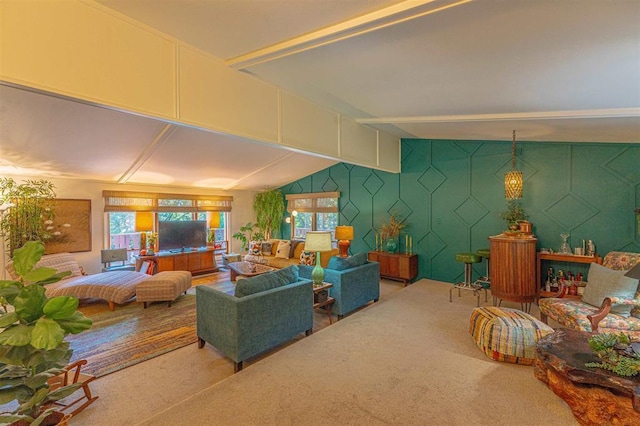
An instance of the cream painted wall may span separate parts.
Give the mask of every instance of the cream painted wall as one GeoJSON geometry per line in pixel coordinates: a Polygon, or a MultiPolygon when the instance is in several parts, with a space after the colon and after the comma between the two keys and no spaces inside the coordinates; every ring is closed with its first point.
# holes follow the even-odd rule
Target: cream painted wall
{"type": "MultiPolygon", "coordinates": [[[[100,261],[100,250],[107,245],[106,235],[107,226],[102,195],[103,190],[137,191],[156,192],[167,192],[179,194],[224,195],[233,195],[232,209],[229,220],[230,234],[234,233],[243,225],[251,221],[255,221],[252,205],[255,192],[251,191],[213,191],[205,189],[162,186],[115,184],[91,181],[66,179],[47,179],[54,184],[57,197],[61,198],[82,199],[91,199],[91,209],[92,251],[73,253],[74,256],[87,273],[97,273],[101,271],[102,265],[100,261]]],[[[28,179],[42,179],[37,176],[7,176],[2,177],[11,177],[19,183],[28,179]]],[[[231,250],[239,253],[241,242],[231,239],[231,250]]],[[[5,259],[0,259],[0,266],[4,271],[5,265],[5,259]]]]}

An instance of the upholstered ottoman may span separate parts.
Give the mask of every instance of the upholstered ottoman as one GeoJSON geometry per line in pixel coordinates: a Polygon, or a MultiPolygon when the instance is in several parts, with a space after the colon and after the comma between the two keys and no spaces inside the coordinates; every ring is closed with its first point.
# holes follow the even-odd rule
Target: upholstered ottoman
{"type": "Polygon", "coordinates": [[[138,302],[143,302],[145,309],[148,302],[161,301],[167,301],[169,308],[174,300],[191,287],[192,277],[191,272],[187,271],[165,271],[154,275],[148,279],[138,284],[136,288],[136,298],[138,302]]]}
{"type": "Polygon", "coordinates": [[[534,364],[536,349],[536,342],[544,336],[555,331],[551,327],[543,323],[527,313],[514,309],[494,307],[482,307],[474,309],[471,316],[469,331],[479,348],[484,351],[487,356],[495,360],[527,365],[534,364]]]}

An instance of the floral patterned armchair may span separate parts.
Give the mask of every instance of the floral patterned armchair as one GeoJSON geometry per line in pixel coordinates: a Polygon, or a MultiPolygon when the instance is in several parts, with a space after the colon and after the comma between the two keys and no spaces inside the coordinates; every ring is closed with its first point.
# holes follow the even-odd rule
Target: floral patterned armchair
{"type": "MultiPolygon", "coordinates": [[[[540,310],[541,321],[546,322],[550,318],[569,328],[592,332],[623,332],[634,335],[640,336],[640,292],[636,292],[634,298],[606,297],[600,307],[593,306],[583,301],[565,298],[552,298],[540,299],[538,303],[540,310]],[[615,304],[633,306],[631,313],[628,317],[611,312],[611,307],[615,304]]],[[[640,262],[640,253],[622,252],[608,252],[603,261],[603,266],[617,271],[630,269],[640,262]]]]}

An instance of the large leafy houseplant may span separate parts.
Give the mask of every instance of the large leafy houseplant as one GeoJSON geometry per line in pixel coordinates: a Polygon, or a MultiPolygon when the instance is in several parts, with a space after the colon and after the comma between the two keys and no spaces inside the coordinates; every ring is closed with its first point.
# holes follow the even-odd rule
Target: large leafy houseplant
{"type": "Polygon", "coordinates": [[[0,424],[22,421],[37,426],[56,411],[50,404],[73,393],[80,385],[72,385],[51,390],[48,383],[49,379],[61,373],[70,360],[72,352],[64,338],[69,334],[76,334],[91,327],[92,321],[77,310],[79,300],[75,297],[65,296],[49,298],[45,295],[44,285],[56,282],[70,274],[70,272],[57,273],[54,268],[34,267],[44,253],[44,244],[32,241],[15,250],[13,256],[13,267],[18,277],[17,280],[0,280],[0,346],[0,404],[6,404],[17,400],[18,406],[13,412],[0,414],[0,424]]]}
{"type": "Polygon", "coordinates": [[[264,235],[257,225],[250,222],[245,225],[240,227],[239,231],[233,234],[232,237],[242,242],[241,251],[244,252],[248,247],[249,242],[252,241],[264,239],[264,235]]]}
{"type": "Polygon", "coordinates": [[[256,215],[256,226],[263,231],[265,239],[271,239],[274,233],[279,232],[283,218],[285,209],[284,198],[280,189],[274,189],[263,191],[256,194],[254,198],[253,208],[256,215]]]}

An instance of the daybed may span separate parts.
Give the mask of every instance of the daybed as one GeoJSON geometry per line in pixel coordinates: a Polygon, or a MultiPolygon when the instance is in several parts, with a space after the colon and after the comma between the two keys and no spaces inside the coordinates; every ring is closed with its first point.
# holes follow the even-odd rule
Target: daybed
{"type": "MultiPolygon", "coordinates": [[[[262,264],[279,269],[292,265],[305,264],[315,265],[315,253],[304,252],[304,241],[272,239],[268,241],[251,242],[249,246],[249,253],[244,256],[244,260],[249,262],[262,264]],[[288,242],[288,248],[285,247],[288,242]],[[282,246],[279,242],[283,242],[282,246]]],[[[339,250],[337,248],[326,252],[321,252],[321,266],[326,267],[331,257],[338,254],[339,250]]]]}
{"type": "MultiPolygon", "coordinates": [[[[42,256],[36,267],[47,267],[54,268],[59,272],[70,271],[71,275],[56,283],[50,284],[45,286],[47,297],[66,296],[74,296],[80,298],[88,298],[103,299],[108,302],[110,311],[114,309],[116,303],[123,304],[135,296],[138,283],[150,280],[162,279],[161,273],[154,276],[143,273],[131,271],[113,271],[90,275],[84,275],[76,260],[67,252],[42,256]]],[[[7,270],[13,278],[17,278],[10,261],[7,265],[7,270]]],[[[184,271],[189,277],[182,278],[191,282],[191,273],[184,271]]]]}
{"type": "MultiPolygon", "coordinates": [[[[333,284],[330,292],[335,301],[332,306],[331,310],[333,314],[337,315],[339,320],[348,313],[372,301],[377,302],[380,295],[379,279],[380,275],[378,262],[371,262],[367,260],[367,253],[359,253],[351,257],[342,258],[337,256],[331,257],[325,270],[324,281],[333,284]]],[[[300,265],[300,277],[310,279],[313,267],[305,265],[300,265]]]]}
{"type": "Polygon", "coordinates": [[[638,290],[638,280],[623,276],[626,272],[640,262],[640,254],[627,252],[609,252],[603,260],[603,265],[592,263],[590,268],[584,293],[582,300],[575,300],[567,298],[543,298],[538,301],[541,319],[546,324],[548,317],[569,328],[591,332],[623,332],[640,336],[640,294],[638,290]]]}
{"type": "Polygon", "coordinates": [[[206,342],[218,349],[234,361],[234,372],[240,371],[243,366],[243,361],[292,339],[298,334],[303,332],[310,335],[313,325],[313,296],[312,281],[298,278],[298,266],[293,265],[286,268],[249,278],[239,280],[233,296],[207,286],[196,286],[197,330],[199,348],[203,347],[206,342]]]}

